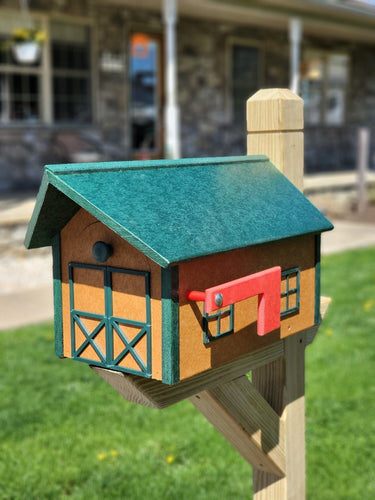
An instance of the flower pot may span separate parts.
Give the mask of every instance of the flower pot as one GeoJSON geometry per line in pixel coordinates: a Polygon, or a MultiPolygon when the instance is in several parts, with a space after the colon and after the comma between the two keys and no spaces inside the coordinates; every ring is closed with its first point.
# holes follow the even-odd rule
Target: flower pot
{"type": "Polygon", "coordinates": [[[40,45],[33,41],[27,41],[25,42],[20,42],[13,45],[12,48],[13,55],[16,61],[21,64],[32,64],[36,63],[39,59],[40,55],[40,45]]]}

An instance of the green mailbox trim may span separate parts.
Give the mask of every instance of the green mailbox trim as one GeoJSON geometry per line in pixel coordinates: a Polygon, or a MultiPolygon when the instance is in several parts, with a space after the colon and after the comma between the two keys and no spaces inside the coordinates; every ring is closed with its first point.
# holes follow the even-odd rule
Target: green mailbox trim
{"type": "Polygon", "coordinates": [[[320,323],[320,296],[321,292],[320,279],[320,273],[321,263],[320,265],[321,257],[321,235],[317,234],[315,237],[315,303],[314,324],[317,325],[320,323]]]}
{"type": "Polygon", "coordinates": [[[162,268],[161,284],[162,290],[162,381],[167,384],[172,384],[176,383],[180,380],[179,365],[179,304],[177,296],[178,284],[178,266],[170,268],[162,268]]]}
{"type": "Polygon", "coordinates": [[[63,346],[63,333],[62,310],[62,289],[61,266],[61,255],[60,234],[56,234],[52,239],[53,270],[53,285],[54,307],[55,314],[54,317],[55,345],[55,352],[57,356],[64,357],[63,346]]]}

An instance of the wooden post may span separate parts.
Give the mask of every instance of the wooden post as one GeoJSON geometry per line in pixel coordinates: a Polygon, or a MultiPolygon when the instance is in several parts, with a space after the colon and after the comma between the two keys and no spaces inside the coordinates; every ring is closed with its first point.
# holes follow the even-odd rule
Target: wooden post
{"type": "MultiPolygon", "coordinates": [[[[284,357],[252,371],[252,382],[285,424],[285,444],[286,464],[285,477],[281,478],[269,473],[254,469],[253,478],[254,500],[303,500],[305,496],[305,400],[304,396],[305,364],[304,350],[305,346],[305,337],[299,333],[285,339],[284,357]]],[[[303,100],[287,89],[271,89],[258,92],[247,101],[248,154],[265,154],[302,192],[303,183],[303,100]]]]}

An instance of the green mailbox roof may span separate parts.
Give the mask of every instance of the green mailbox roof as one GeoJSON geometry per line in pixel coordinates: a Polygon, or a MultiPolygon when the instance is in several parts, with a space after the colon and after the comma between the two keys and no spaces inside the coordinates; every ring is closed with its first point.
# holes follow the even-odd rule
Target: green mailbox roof
{"type": "Polygon", "coordinates": [[[47,166],[27,234],[25,243],[28,248],[33,248],[50,245],[53,236],[57,234],[77,211],[82,207],[146,255],[163,267],[180,261],[296,236],[317,233],[332,229],[332,225],[279,170],[264,156],[244,156],[216,158],[79,164],[47,166]]]}

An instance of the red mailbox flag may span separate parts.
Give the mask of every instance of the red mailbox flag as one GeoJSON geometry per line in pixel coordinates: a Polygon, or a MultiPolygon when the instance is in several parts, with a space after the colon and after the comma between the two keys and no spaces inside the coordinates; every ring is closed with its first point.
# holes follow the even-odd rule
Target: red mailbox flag
{"type": "Polygon", "coordinates": [[[250,275],[219,285],[206,289],[205,292],[188,291],[187,296],[188,300],[203,300],[205,303],[205,312],[210,313],[220,307],[224,307],[257,295],[258,295],[258,312],[257,331],[258,335],[262,336],[280,327],[280,301],[281,279],[281,266],[276,266],[266,270],[250,275]]]}

